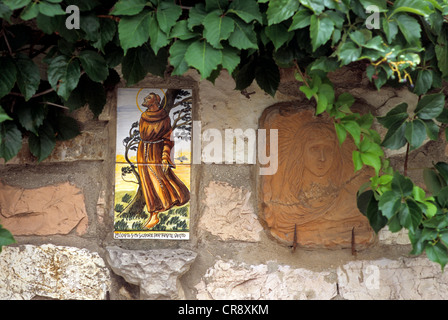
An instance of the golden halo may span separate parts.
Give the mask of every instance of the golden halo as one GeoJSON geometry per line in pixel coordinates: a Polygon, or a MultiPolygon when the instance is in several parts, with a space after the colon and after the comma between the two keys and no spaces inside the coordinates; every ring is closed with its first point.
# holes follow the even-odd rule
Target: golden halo
{"type": "MultiPolygon", "coordinates": [[[[137,91],[136,100],[136,104],[139,110],[143,113],[142,109],[141,109],[139,104],[138,99],[140,92],[144,89],[148,89],[146,88],[140,88],[138,92],[137,91]]],[[[166,95],[163,89],[159,89],[161,90],[163,94],[165,99],[164,100],[165,102],[163,108],[165,108],[167,103],[167,100],[166,95]]]]}

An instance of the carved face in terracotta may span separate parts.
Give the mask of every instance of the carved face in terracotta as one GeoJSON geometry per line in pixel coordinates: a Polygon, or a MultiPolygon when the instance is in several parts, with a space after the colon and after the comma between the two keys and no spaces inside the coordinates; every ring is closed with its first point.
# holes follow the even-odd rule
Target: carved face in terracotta
{"type": "Polygon", "coordinates": [[[304,156],[304,165],[306,169],[316,176],[321,177],[327,174],[332,165],[334,157],[335,147],[334,141],[329,139],[313,139],[306,143],[303,158],[304,156]]]}

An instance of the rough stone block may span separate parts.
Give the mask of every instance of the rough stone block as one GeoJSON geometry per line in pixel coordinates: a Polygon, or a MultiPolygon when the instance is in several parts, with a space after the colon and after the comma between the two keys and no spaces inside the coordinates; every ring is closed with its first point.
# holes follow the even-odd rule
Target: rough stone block
{"type": "Polygon", "coordinates": [[[251,192],[242,188],[236,188],[227,183],[214,181],[211,181],[208,186],[204,189],[205,198],[203,201],[206,207],[199,223],[199,228],[203,230],[207,231],[223,240],[235,240],[253,242],[260,241],[260,233],[263,229],[259,222],[252,206],[249,201],[250,200],[251,192]]]}
{"type": "Polygon", "coordinates": [[[0,299],[7,300],[29,300],[35,297],[44,297],[63,300],[71,299],[76,300],[100,300],[106,298],[106,294],[110,289],[110,274],[103,260],[98,253],[75,247],[57,246],[47,244],[42,246],[24,245],[17,247],[4,247],[0,256],[0,299]]]}
{"type": "Polygon", "coordinates": [[[67,182],[60,184],[31,189],[9,186],[0,182],[0,219],[3,226],[9,230],[15,235],[41,235],[67,234],[75,229],[78,234],[85,234],[87,227],[88,219],[84,200],[84,196],[81,190],[67,182]]]}
{"type": "Polygon", "coordinates": [[[274,300],[327,300],[337,296],[336,277],[334,273],[330,271],[318,272],[300,268],[295,269],[289,266],[279,266],[274,263],[255,265],[239,264],[231,260],[227,261],[219,260],[212,267],[208,269],[201,281],[196,287],[198,291],[197,298],[205,300],[263,300],[267,299],[274,300]]]}
{"type": "Polygon", "coordinates": [[[189,270],[190,266],[194,261],[197,255],[195,252],[183,249],[162,249],[145,251],[143,250],[127,250],[116,247],[107,247],[108,254],[107,259],[113,271],[124,278],[127,282],[140,286],[140,298],[151,300],[182,299],[186,297],[178,279],[189,270]]]}

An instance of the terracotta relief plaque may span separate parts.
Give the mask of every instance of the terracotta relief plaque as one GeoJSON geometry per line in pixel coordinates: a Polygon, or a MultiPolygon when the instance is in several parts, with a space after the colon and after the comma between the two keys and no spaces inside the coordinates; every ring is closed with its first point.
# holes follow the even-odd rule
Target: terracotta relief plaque
{"type": "Polygon", "coordinates": [[[184,240],[189,239],[191,142],[191,121],[192,93],[190,89],[181,89],[119,88],[117,100],[117,134],[116,149],[114,237],[118,239],[173,239],[184,240]]]}
{"type": "Polygon", "coordinates": [[[275,238],[288,245],[292,245],[295,241],[298,246],[314,248],[350,248],[354,240],[357,248],[364,247],[373,241],[374,233],[370,227],[367,219],[358,211],[356,203],[356,194],[360,186],[369,180],[369,172],[363,171],[354,172],[352,160],[353,142],[349,139],[340,145],[332,122],[322,116],[314,116],[314,110],[284,104],[279,104],[266,109],[260,120],[260,129],[278,129],[278,144],[276,148],[267,145],[268,152],[278,152],[278,169],[275,174],[260,176],[260,207],[265,224],[275,238]]]}

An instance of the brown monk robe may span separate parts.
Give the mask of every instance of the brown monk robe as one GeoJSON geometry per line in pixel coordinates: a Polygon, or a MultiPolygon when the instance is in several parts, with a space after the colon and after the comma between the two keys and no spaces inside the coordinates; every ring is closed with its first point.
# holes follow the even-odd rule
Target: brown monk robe
{"type": "Polygon", "coordinates": [[[148,109],[142,113],[139,124],[140,136],[141,140],[138,146],[137,154],[138,168],[141,181],[141,185],[150,217],[145,227],[149,229],[156,225],[159,221],[158,217],[158,213],[169,209],[176,205],[182,205],[188,202],[190,198],[189,190],[180,179],[176,176],[172,170],[175,166],[171,159],[170,154],[174,143],[171,139],[172,130],[170,118],[168,114],[163,108],[159,108],[161,97],[154,93],[150,93],[144,100],[142,104],[148,109]]]}

